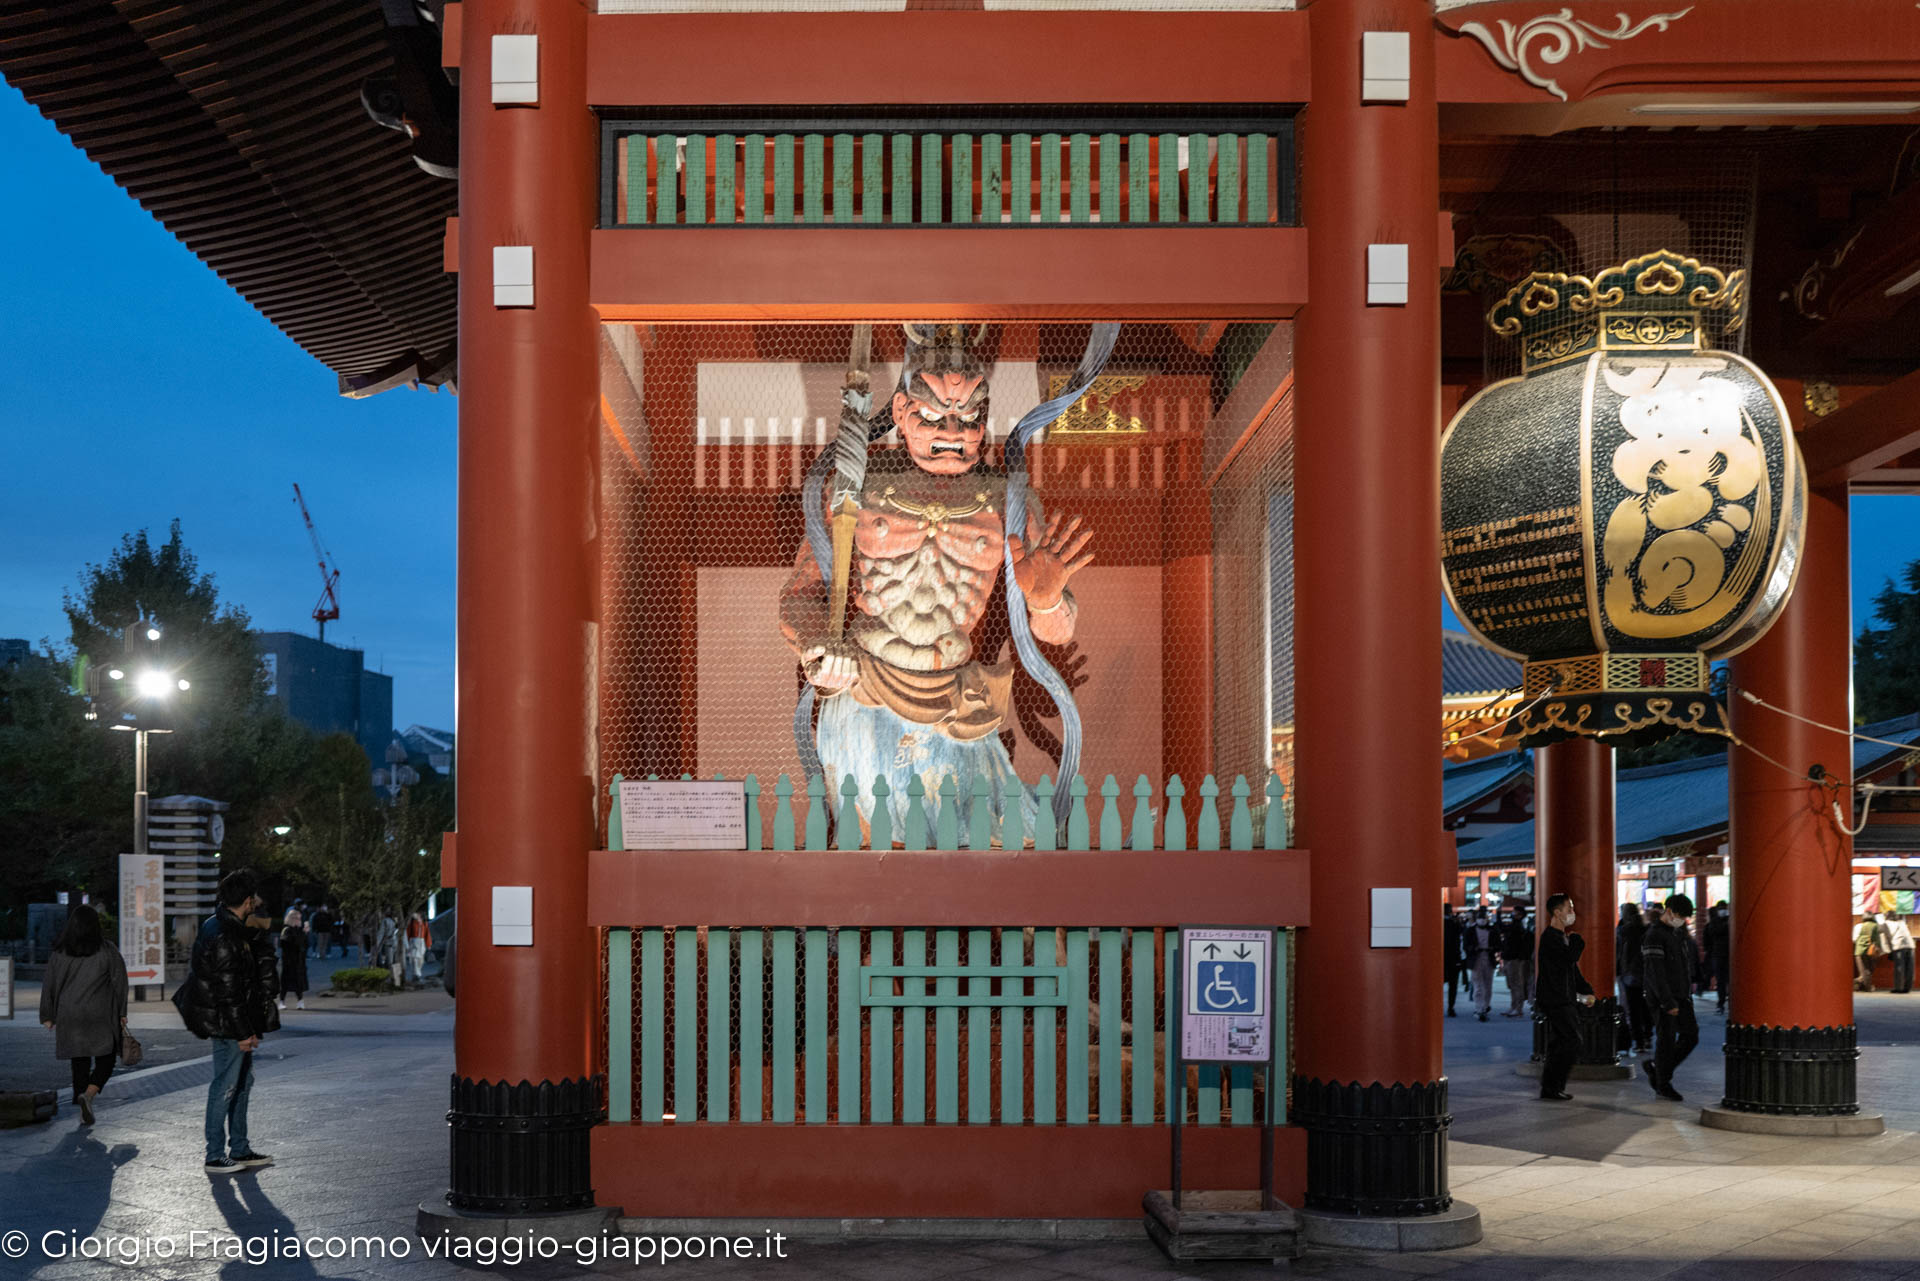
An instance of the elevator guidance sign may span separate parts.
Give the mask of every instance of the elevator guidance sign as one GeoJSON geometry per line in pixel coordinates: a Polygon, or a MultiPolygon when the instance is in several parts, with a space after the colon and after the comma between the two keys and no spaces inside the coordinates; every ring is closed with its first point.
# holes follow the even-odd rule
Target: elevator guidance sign
{"type": "Polygon", "coordinates": [[[1267,1063],[1272,1056],[1272,1033],[1275,937],[1273,930],[1185,926],[1180,931],[1182,989],[1181,1004],[1180,1058],[1186,1061],[1249,1064],[1267,1063]]]}

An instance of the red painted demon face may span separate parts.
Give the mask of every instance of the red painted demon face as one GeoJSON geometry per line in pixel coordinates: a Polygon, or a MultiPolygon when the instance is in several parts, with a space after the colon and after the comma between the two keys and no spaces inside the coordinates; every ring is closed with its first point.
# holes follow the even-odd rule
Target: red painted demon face
{"type": "Polygon", "coordinates": [[[936,475],[959,475],[972,469],[979,460],[986,431],[988,388],[984,375],[945,371],[914,374],[907,391],[895,393],[892,400],[892,419],[906,445],[910,459],[921,469],[936,475]]]}

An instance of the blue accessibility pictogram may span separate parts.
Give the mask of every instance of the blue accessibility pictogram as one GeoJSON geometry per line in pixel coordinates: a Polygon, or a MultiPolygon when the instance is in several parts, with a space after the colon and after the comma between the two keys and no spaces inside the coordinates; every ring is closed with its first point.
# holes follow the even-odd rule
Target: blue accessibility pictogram
{"type": "Polygon", "coordinates": [[[1201,1012],[1215,1014],[1252,1013],[1258,1009],[1258,965],[1251,961],[1221,961],[1203,960],[1198,965],[1198,1005],[1201,1012]]]}

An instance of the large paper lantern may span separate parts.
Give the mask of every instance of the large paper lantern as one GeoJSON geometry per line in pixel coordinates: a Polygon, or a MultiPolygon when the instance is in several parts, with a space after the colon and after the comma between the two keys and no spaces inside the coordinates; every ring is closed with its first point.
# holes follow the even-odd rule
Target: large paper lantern
{"type": "Polygon", "coordinates": [[[1762,635],[1791,592],[1802,550],[1805,471],[1783,402],[1765,375],[1738,355],[1703,346],[1703,315],[1724,311],[1730,332],[1744,319],[1746,273],[1727,273],[1661,250],[1587,277],[1537,272],[1519,283],[1488,315],[1494,331],[1521,343],[1523,375],[1489,386],[1461,408],[1442,438],[1442,553],[1445,588],[1460,622],[1489,647],[1524,661],[1525,692],[1511,731],[1530,747],[1583,735],[1622,744],[1651,741],[1679,731],[1727,733],[1725,713],[1709,695],[1710,661],[1736,653],[1762,635]]]}

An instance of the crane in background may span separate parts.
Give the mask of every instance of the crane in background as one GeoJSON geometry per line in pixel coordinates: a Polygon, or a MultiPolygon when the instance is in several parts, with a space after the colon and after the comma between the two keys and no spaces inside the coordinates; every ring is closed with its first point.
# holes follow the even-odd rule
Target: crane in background
{"type": "Polygon", "coordinates": [[[340,573],[332,563],[330,554],[324,546],[306,505],[297,481],[292,488],[317,559],[323,585],[323,591],[311,614],[318,627],[318,637],[323,643],[326,622],[339,619],[340,611],[336,588],[340,573]]]}

